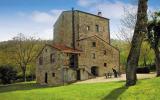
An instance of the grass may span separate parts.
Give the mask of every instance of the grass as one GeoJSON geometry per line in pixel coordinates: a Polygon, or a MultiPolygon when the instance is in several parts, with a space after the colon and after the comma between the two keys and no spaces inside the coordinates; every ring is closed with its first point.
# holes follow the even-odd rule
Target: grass
{"type": "Polygon", "coordinates": [[[0,100],[160,100],[160,78],[152,78],[154,79],[150,79],[142,80],[138,81],[137,85],[127,88],[128,87],[124,87],[125,82],[120,82],[100,83],[80,84],[67,85],[65,86],[53,87],[41,86],[34,83],[36,82],[20,83],[7,86],[0,86],[0,100]]]}

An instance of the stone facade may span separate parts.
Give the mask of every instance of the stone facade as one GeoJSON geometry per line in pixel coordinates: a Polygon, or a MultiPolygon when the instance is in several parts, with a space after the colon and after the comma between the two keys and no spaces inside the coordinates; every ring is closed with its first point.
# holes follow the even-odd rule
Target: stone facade
{"type": "Polygon", "coordinates": [[[64,11],[59,17],[54,26],[54,37],[53,44],[45,46],[40,53],[37,59],[37,66],[36,71],[37,83],[44,84],[48,84],[52,85],[57,84],[62,84],[72,82],[79,80],[84,80],[98,76],[103,76],[106,74],[104,73],[112,72],[112,68],[117,69],[115,70],[119,71],[119,50],[118,50],[114,47],[110,45],[109,19],[96,15],[84,12],[77,10],[73,10],[71,11],[64,11]],[[53,63],[50,59],[54,59],[53,63]],[[53,57],[50,56],[54,53],[53,57]],[[42,59],[43,63],[40,62],[42,59]]]}

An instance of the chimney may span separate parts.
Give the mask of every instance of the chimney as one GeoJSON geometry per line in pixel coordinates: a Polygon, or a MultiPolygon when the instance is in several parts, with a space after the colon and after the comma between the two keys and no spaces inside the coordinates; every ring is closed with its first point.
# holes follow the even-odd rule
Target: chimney
{"type": "Polygon", "coordinates": [[[98,16],[102,16],[102,12],[98,12],[98,16]]]}

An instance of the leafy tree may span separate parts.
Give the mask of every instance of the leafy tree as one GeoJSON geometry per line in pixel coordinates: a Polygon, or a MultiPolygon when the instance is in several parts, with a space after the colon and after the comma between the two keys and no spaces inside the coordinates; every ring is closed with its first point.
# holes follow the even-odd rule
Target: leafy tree
{"type": "Polygon", "coordinates": [[[140,53],[141,46],[143,39],[145,35],[145,32],[147,32],[147,7],[148,9],[147,5],[147,1],[149,0],[139,0],[138,4],[137,19],[134,32],[131,44],[131,48],[127,59],[126,76],[126,86],[130,86],[135,85],[137,80],[136,71],[138,64],[140,53]]]}
{"type": "Polygon", "coordinates": [[[12,82],[10,81],[14,81],[16,78],[17,73],[16,69],[12,66],[8,65],[4,65],[0,66],[0,78],[2,83],[5,84],[9,84],[12,82]]]}
{"type": "Polygon", "coordinates": [[[15,36],[13,39],[15,49],[11,52],[13,52],[13,59],[16,63],[21,68],[23,76],[23,81],[26,81],[26,72],[27,68],[29,65],[30,64],[34,61],[35,61],[35,59],[40,49],[38,45],[37,44],[38,40],[37,40],[33,37],[26,37],[24,34],[20,33],[22,34],[18,34],[16,38],[15,36]]]}
{"type": "Polygon", "coordinates": [[[147,38],[151,46],[151,47],[154,51],[156,59],[156,63],[157,77],[159,77],[160,75],[160,53],[159,49],[160,39],[160,12],[155,12],[155,13],[152,17],[152,18],[148,23],[148,31],[147,38]]]}

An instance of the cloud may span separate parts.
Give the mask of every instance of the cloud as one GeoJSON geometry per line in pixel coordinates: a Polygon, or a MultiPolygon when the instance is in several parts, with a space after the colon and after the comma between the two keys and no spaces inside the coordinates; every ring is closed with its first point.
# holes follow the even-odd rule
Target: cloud
{"type": "MultiPolygon", "coordinates": [[[[127,9],[131,15],[133,12],[133,14],[137,13],[137,1],[131,0],[127,2],[125,2],[122,0],[111,0],[113,1],[109,0],[78,0],[77,4],[82,7],[85,8],[87,8],[89,12],[97,14],[97,12],[101,11],[102,12],[102,16],[110,19],[110,26],[111,34],[111,38],[116,38],[117,36],[115,35],[119,34],[119,28],[121,27],[121,23],[120,20],[124,17],[126,13],[129,13],[125,11],[127,9]]],[[[150,5],[148,9],[149,13],[148,13],[149,15],[151,11],[152,12],[156,10],[156,8],[151,6],[150,5]]]]}
{"type": "Polygon", "coordinates": [[[78,5],[82,6],[83,7],[87,7],[93,5],[97,3],[100,3],[98,2],[102,0],[78,0],[78,5]]]}
{"type": "Polygon", "coordinates": [[[64,11],[61,9],[52,9],[48,11],[40,11],[36,10],[31,12],[16,12],[14,16],[10,18],[11,17],[4,17],[2,16],[0,20],[1,23],[0,24],[1,29],[0,32],[0,41],[5,41],[9,39],[11,39],[19,33],[22,33],[26,35],[31,35],[36,34],[34,35],[38,38],[45,39],[53,39],[53,25],[62,11],[64,11]],[[9,26],[9,30],[8,28],[9,26]]]}
{"type": "Polygon", "coordinates": [[[78,0],[77,4],[78,2],[78,6],[79,5],[82,7],[88,8],[89,10],[89,12],[94,13],[96,13],[100,11],[102,12],[102,16],[110,19],[110,26],[111,34],[111,38],[116,38],[117,36],[115,35],[119,32],[120,20],[124,14],[124,10],[125,8],[129,9],[128,8],[132,10],[133,9],[134,11],[137,7],[136,5],[129,3],[122,2],[121,0],[116,0],[112,1],[112,2],[108,0],[109,1],[105,0],[94,0],[96,1],[88,0],[78,0]]]}
{"type": "Polygon", "coordinates": [[[63,10],[52,9],[54,10],[51,10],[48,12],[35,11],[33,12],[32,13],[30,17],[33,21],[40,23],[52,23],[50,22],[54,23],[62,11],[63,10]]]}
{"type": "Polygon", "coordinates": [[[50,14],[43,12],[36,11],[32,13],[31,18],[33,21],[41,23],[50,23],[48,22],[52,21],[53,18],[50,14]]]}

